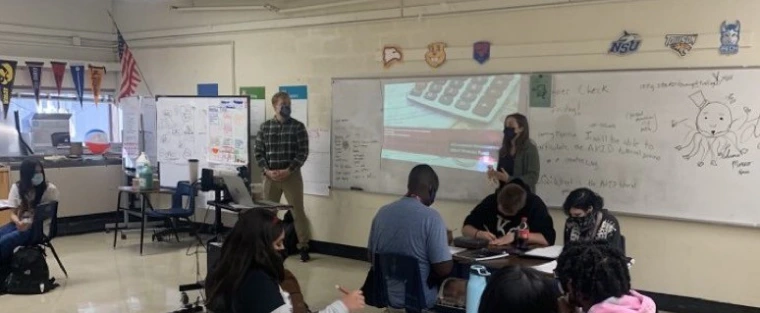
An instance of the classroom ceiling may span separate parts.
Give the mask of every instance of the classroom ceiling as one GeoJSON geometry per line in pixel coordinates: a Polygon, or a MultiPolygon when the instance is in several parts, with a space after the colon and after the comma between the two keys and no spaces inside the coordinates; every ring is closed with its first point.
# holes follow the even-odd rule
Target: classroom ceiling
{"type": "MultiPolygon", "coordinates": [[[[281,15],[315,15],[365,11],[396,8],[407,8],[438,5],[442,7],[468,5],[468,2],[476,6],[491,5],[501,5],[505,7],[523,7],[539,5],[566,4],[571,3],[601,1],[607,0],[176,0],[168,2],[173,9],[181,11],[201,11],[250,10],[267,11],[281,15]]],[[[147,0],[116,0],[120,1],[149,1],[147,0]]]]}

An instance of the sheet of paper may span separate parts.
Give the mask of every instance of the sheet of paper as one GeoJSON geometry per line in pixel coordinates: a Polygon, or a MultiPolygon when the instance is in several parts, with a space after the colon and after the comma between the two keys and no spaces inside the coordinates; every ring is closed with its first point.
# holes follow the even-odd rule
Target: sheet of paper
{"type": "Polygon", "coordinates": [[[466,248],[462,248],[458,247],[449,246],[450,253],[453,255],[467,250],[466,248]]]}
{"type": "Polygon", "coordinates": [[[558,258],[561,253],[564,247],[560,245],[556,245],[542,248],[537,248],[529,251],[524,254],[527,256],[538,257],[543,258],[554,259],[558,258]]]}
{"type": "Polygon", "coordinates": [[[331,171],[331,135],[329,130],[323,129],[313,129],[309,131],[309,154],[306,162],[302,168],[302,172],[304,183],[304,193],[314,195],[329,196],[331,171]]]}
{"type": "Polygon", "coordinates": [[[135,159],[139,156],[140,150],[140,118],[141,114],[140,99],[139,97],[129,97],[121,100],[119,104],[122,114],[122,156],[131,159],[135,159]]]}
{"type": "Polygon", "coordinates": [[[557,264],[557,260],[540,265],[532,267],[541,272],[550,274],[554,274],[554,269],[555,271],[557,264]]]}

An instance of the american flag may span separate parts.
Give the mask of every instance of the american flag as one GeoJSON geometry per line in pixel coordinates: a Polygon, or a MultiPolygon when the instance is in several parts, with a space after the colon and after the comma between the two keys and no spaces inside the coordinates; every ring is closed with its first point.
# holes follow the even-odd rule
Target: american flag
{"type": "Polygon", "coordinates": [[[117,29],[118,39],[118,53],[121,63],[121,84],[119,94],[117,100],[130,96],[136,93],[137,87],[141,81],[141,77],[137,67],[136,61],[133,56],[128,46],[121,33],[117,29]]]}

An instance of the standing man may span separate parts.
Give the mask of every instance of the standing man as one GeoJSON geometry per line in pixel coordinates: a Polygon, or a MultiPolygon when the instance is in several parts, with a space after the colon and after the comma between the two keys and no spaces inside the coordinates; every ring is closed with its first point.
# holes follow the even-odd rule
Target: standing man
{"type": "Polygon", "coordinates": [[[263,123],[255,141],[254,156],[259,167],[264,171],[264,197],[270,201],[279,202],[283,193],[289,204],[293,206],[292,212],[297,235],[301,261],[306,262],[310,260],[309,251],[309,222],[304,210],[303,197],[303,181],[300,169],[308,157],[308,133],[303,123],[291,117],[291,98],[286,92],[278,92],[272,98],[272,105],[276,113],[275,117],[263,123]]]}

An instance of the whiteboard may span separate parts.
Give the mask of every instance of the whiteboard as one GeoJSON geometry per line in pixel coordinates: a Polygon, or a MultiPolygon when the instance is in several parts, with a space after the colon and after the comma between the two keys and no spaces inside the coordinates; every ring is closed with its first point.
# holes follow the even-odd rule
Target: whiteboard
{"type": "MultiPolygon", "coordinates": [[[[389,85],[424,83],[448,77],[412,77],[385,79],[338,79],[333,81],[332,138],[332,188],[401,195],[406,192],[409,171],[419,163],[430,164],[437,172],[440,182],[437,198],[453,200],[480,200],[496,188],[486,180],[485,165],[479,167],[477,157],[464,163],[458,158],[418,153],[388,152],[390,146],[385,136],[391,130],[384,128],[389,121],[407,127],[418,127],[441,130],[468,130],[470,123],[458,123],[449,113],[439,111],[431,112],[430,108],[415,104],[405,104],[400,107],[386,105],[383,98],[394,96],[386,93],[386,89],[394,93],[400,92],[402,100],[408,92],[388,89],[389,85]],[[410,155],[415,161],[402,160],[410,155]],[[385,107],[394,112],[384,112],[385,107]]],[[[500,143],[504,117],[508,114],[527,111],[527,80],[518,75],[509,74],[512,83],[509,87],[515,97],[497,106],[496,114],[487,122],[471,124],[492,128],[488,133],[472,132],[469,137],[494,137],[487,142],[496,151],[500,143]]]]}
{"type": "Polygon", "coordinates": [[[757,226],[760,222],[760,210],[757,195],[760,184],[760,89],[756,86],[760,79],[760,70],[756,69],[718,70],[683,70],[555,74],[553,78],[552,108],[530,108],[529,115],[533,138],[538,144],[541,161],[541,176],[536,192],[550,205],[559,207],[570,190],[584,185],[600,193],[611,210],[643,215],[757,226]]]}
{"type": "Polygon", "coordinates": [[[235,171],[238,166],[250,166],[249,117],[249,98],[244,96],[199,97],[192,96],[158,96],[156,101],[157,121],[157,158],[159,163],[160,185],[164,187],[175,187],[178,181],[189,180],[188,159],[199,159],[199,178],[201,169],[206,168],[235,171]]]}

